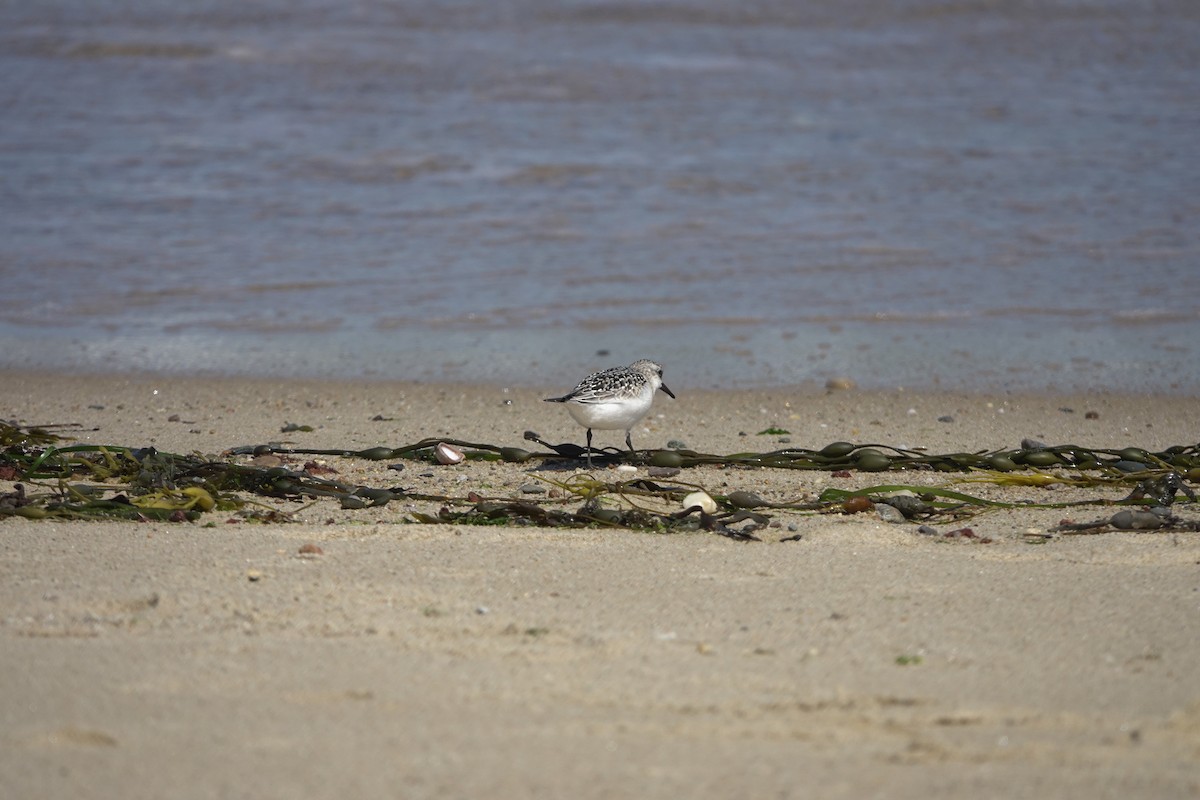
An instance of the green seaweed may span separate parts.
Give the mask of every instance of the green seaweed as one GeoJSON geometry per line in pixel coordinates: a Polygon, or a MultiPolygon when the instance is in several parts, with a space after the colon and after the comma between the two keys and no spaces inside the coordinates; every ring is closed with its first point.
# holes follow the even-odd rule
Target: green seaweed
{"type": "Polygon", "coordinates": [[[559,490],[558,496],[539,499],[421,494],[406,489],[356,485],[279,466],[238,463],[237,457],[272,455],[329,456],[348,459],[435,462],[435,449],[441,442],[460,448],[469,459],[523,463],[575,462],[586,454],[577,444],[551,444],[529,431],[524,440],[544,447],[539,449],[429,437],[408,445],[350,449],[310,449],[261,444],[234,448],[218,458],[115,445],[71,444],[49,430],[0,423],[0,478],[22,482],[0,497],[0,517],[195,521],[210,513],[236,511],[246,520],[275,523],[293,518],[287,511],[257,506],[256,497],[314,502],[334,501],[347,510],[383,507],[398,499],[440,503],[438,513],[408,512],[407,520],[420,523],[467,525],[527,525],[564,528],[607,527],[660,532],[706,531],[741,540],[756,540],[755,532],[770,523],[764,509],[820,513],[846,511],[845,502],[858,497],[895,506],[907,519],[957,519],[1002,508],[1062,508],[1081,505],[1134,507],[1133,516],[1115,516],[1080,528],[1089,532],[1102,524],[1125,529],[1189,529],[1189,523],[1167,514],[1137,515],[1137,508],[1159,508],[1197,501],[1186,481],[1200,479],[1200,445],[1178,446],[1155,452],[1135,447],[1107,449],[1068,445],[932,454],[881,444],[831,443],[819,449],[796,448],[720,455],[685,449],[629,451],[606,449],[592,454],[598,465],[626,463],[670,469],[709,465],[744,468],[874,472],[929,471],[960,474],[950,484],[984,484],[1035,489],[1054,484],[1107,490],[1129,489],[1125,498],[1102,497],[1072,502],[995,501],[943,486],[884,484],[854,490],[827,488],[815,499],[771,503],[749,491],[714,492],[697,483],[641,478],[612,482],[584,472],[561,478],[529,473],[559,490]],[[721,508],[711,515],[695,509],[669,513],[655,509],[664,505],[674,508],[692,491],[706,491],[721,508]]]}

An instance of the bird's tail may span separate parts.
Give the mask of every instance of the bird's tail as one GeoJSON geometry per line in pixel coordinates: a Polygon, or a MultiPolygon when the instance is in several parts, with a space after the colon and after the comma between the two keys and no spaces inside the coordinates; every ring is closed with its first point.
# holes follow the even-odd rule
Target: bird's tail
{"type": "Polygon", "coordinates": [[[545,398],[543,402],[549,402],[562,403],[567,402],[570,396],[566,394],[565,396],[553,398],[545,398]]]}

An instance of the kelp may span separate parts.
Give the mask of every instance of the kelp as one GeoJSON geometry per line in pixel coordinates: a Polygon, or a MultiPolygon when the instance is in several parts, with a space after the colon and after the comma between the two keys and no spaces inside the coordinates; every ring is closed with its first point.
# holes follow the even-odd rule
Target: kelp
{"type": "Polygon", "coordinates": [[[611,448],[593,452],[593,462],[600,466],[631,464],[647,468],[648,477],[606,481],[586,472],[558,478],[553,471],[582,459],[586,451],[575,443],[551,444],[532,431],[523,438],[543,449],[430,437],[408,445],[350,449],[306,449],[264,444],[235,447],[219,457],[161,452],[152,447],[69,444],[57,433],[0,422],[0,478],[22,482],[0,498],[0,518],[17,515],[29,518],[196,521],[213,512],[235,512],[243,519],[265,522],[288,521],[293,515],[255,502],[254,497],[316,502],[333,500],[344,510],[379,508],[398,500],[430,502],[440,507],[436,513],[409,511],[407,521],[464,525],[526,525],[567,528],[610,527],[669,533],[695,529],[749,542],[772,519],[768,512],[855,513],[886,504],[910,521],[959,520],[997,509],[1117,505],[1134,507],[1105,519],[1060,531],[1196,529],[1169,511],[1180,496],[1189,504],[1197,500],[1187,481],[1200,479],[1200,445],[1178,446],[1155,452],[1135,447],[1104,449],[1030,443],[1014,449],[938,454],[880,444],[832,443],[818,450],[799,448],[718,455],[680,448],[631,452],[611,448]],[[553,488],[546,498],[484,497],[473,491],[461,496],[420,493],[401,487],[365,486],[322,476],[333,471],[241,463],[238,459],[266,456],[323,456],[374,461],[417,461],[436,465],[435,449],[442,443],[461,449],[467,460],[539,465],[530,475],[553,488]],[[683,468],[710,465],[749,473],[761,469],[821,470],[833,473],[926,471],[960,474],[948,483],[1040,488],[1053,484],[1104,490],[1109,496],[1059,503],[991,500],[952,488],[886,483],[855,490],[827,488],[816,498],[768,502],[750,490],[715,492],[699,484],[674,480],[683,468]],[[696,506],[676,511],[688,493],[705,491],[719,506],[712,514],[696,506]]]}

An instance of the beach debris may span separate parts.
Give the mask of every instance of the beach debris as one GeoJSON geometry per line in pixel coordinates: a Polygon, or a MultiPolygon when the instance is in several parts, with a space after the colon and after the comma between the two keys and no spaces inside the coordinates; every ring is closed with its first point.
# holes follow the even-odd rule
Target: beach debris
{"type": "Polygon", "coordinates": [[[319,556],[325,554],[322,548],[314,543],[307,543],[298,548],[298,554],[302,556],[319,556]]]}
{"type": "Polygon", "coordinates": [[[738,541],[762,541],[755,535],[756,531],[766,528],[770,522],[770,518],[762,514],[746,510],[735,511],[721,514],[709,514],[694,506],[675,515],[675,519],[685,519],[694,512],[699,514],[701,528],[738,541]],[[733,525],[745,523],[741,528],[734,528],[733,525]]]}
{"type": "Polygon", "coordinates": [[[652,453],[650,459],[651,469],[672,469],[678,472],[683,462],[683,457],[679,452],[671,450],[659,450],[652,453]]]}
{"type": "Polygon", "coordinates": [[[1070,535],[1103,533],[1110,528],[1126,531],[1149,531],[1166,529],[1180,531],[1200,531],[1200,521],[1182,519],[1172,514],[1170,508],[1162,505],[1146,508],[1135,508],[1125,509],[1109,517],[1088,522],[1078,523],[1068,520],[1064,520],[1049,530],[1070,535]]]}
{"type": "Polygon", "coordinates": [[[22,509],[27,508],[32,502],[26,495],[24,484],[16,483],[11,492],[0,494],[0,511],[5,511],[20,514],[22,509]]]}
{"type": "Polygon", "coordinates": [[[847,514],[856,514],[871,510],[875,508],[875,504],[867,497],[860,495],[856,495],[847,498],[841,505],[841,512],[847,514]]]}
{"type": "Polygon", "coordinates": [[[893,462],[892,458],[873,448],[863,448],[858,450],[854,454],[855,464],[860,470],[870,472],[879,472],[887,470],[892,466],[893,462]]]}
{"type": "Polygon", "coordinates": [[[1196,494],[1186,483],[1184,476],[1175,471],[1140,481],[1134,489],[1125,500],[1135,500],[1150,499],[1159,507],[1170,507],[1175,501],[1176,495],[1182,492],[1190,502],[1196,502],[1196,494]]]}
{"type": "Polygon", "coordinates": [[[1200,445],[1176,446],[1155,452],[1136,447],[1107,449],[1029,442],[1034,448],[936,454],[915,448],[837,441],[818,449],[794,448],[720,455],[685,449],[599,452],[597,463],[627,467],[606,480],[575,471],[565,480],[552,479],[535,466],[525,474],[551,485],[549,491],[536,491],[534,483],[514,484],[515,497],[488,497],[482,489],[424,493],[397,486],[367,486],[340,480],[332,459],[431,463],[452,452],[451,460],[538,464],[581,455],[578,445],[551,445],[531,430],[526,435],[540,450],[435,437],[404,445],[349,449],[294,448],[277,442],[233,448],[217,456],[164,453],[154,448],[72,443],[46,431],[0,422],[0,479],[13,482],[0,497],[0,516],[66,520],[72,519],[197,522],[206,514],[223,511],[230,522],[281,523],[295,521],[304,507],[279,508],[280,503],[332,503],[351,513],[404,501],[403,521],[466,525],[529,525],[551,527],[615,527],[661,533],[703,530],[742,541],[758,541],[756,532],[769,526],[783,527],[761,511],[862,513],[874,508],[881,518],[937,523],[954,522],[951,538],[977,541],[987,537],[965,535],[962,520],[999,508],[1045,508],[1121,504],[1129,507],[1103,520],[1082,524],[1064,520],[1062,532],[1091,532],[1107,528],[1122,530],[1197,530],[1200,524],[1177,517],[1169,509],[1197,502],[1192,484],[1200,479],[1200,445]],[[1044,502],[1044,498],[987,499],[944,486],[883,484],[854,490],[826,487],[819,496],[769,502],[747,488],[722,489],[691,483],[669,484],[686,468],[704,465],[739,469],[722,474],[750,476],[758,469],[818,470],[848,478],[867,471],[959,473],[949,483],[986,483],[996,487],[1044,489],[1054,486],[1111,490],[1071,502],[1044,502]],[[574,512],[565,507],[575,497],[581,505],[574,512]]]}
{"type": "Polygon", "coordinates": [[[513,463],[523,463],[528,461],[534,456],[531,452],[522,448],[512,447],[501,447],[498,451],[502,461],[513,463]]]}
{"type": "Polygon", "coordinates": [[[748,509],[768,507],[772,504],[753,492],[742,490],[736,490],[724,496],[724,501],[731,506],[738,508],[748,509]]]}
{"type": "Polygon", "coordinates": [[[874,505],[874,509],[881,520],[888,523],[897,524],[906,522],[907,518],[897,508],[890,504],[882,502],[874,505]]]}
{"type": "Polygon", "coordinates": [[[443,442],[439,442],[434,451],[437,462],[444,465],[454,465],[462,463],[466,458],[463,451],[453,445],[443,442]]]}
{"type": "Polygon", "coordinates": [[[686,510],[695,507],[707,514],[712,514],[716,512],[718,508],[716,501],[709,495],[706,492],[700,491],[690,493],[683,498],[682,504],[682,508],[686,510]]]}
{"type": "Polygon", "coordinates": [[[941,535],[946,539],[958,539],[969,540],[979,544],[989,544],[994,542],[991,538],[979,536],[972,528],[966,527],[958,529],[952,530],[941,535]]]}
{"type": "Polygon", "coordinates": [[[264,453],[253,457],[249,462],[256,467],[269,468],[281,467],[288,462],[280,456],[270,453],[264,453]]]}

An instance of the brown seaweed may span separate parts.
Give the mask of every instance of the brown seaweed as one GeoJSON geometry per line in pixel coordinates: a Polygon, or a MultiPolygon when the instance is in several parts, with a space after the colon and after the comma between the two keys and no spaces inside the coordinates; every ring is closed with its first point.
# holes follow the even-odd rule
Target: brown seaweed
{"type": "Polygon", "coordinates": [[[334,470],[311,471],[240,463],[235,458],[302,455],[371,460],[409,460],[433,463],[439,443],[459,448],[468,459],[570,466],[584,454],[579,445],[546,443],[536,432],[524,436],[544,450],[431,437],[406,445],[351,449],[305,449],[263,444],[233,448],[219,457],[165,453],[151,447],[67,444],[57,433],[0,422],[0,478],[20,482],[0,497],[0,517],[193,521],[215,511],[236,511],[263,522],[289,519],[287,512],[253,510],[257,497],[313,502],[333,501],[346,510],[378,508],[400,499],[439,503],[437,514],[410,512],[407,518],[416,522],[467,525],[530,525],[546,527],[612,527],[659,532],[706,531],[744,541],[757,540],[756,532],[770,523],[769,510],[827,513],[887,504],[911,521],[958,520],[998,508],[1060,508],[1085,505],[1132,506],[1108,519],[1061,529],[1065,533],[1112,527],[1125,530],[1195,530],[1195,524],[1161,511],[1178,502],[1194,504],[1197,498],[1187,482],[1200,479],[1200,445],[1177,446],[1156,452],[1134,447],[1104,449],[1030,443],[1009,450],[932,454],[880,444],[832,443],[818,450],[800,448],[721,455],[682,449],[601,452],[593,458],[598,464],[646,464],[674,476],[682,469],[699,465],[828,471],[832,473],[930,471],[964,474],[953,482],[1035,487],[1056,483],[1104,490],[1105,496],[1066,503],[1001,502],[944,487],[884,484],[856,490],[826,488],[817,499],[770,503],[749,490],[716,493],[699,484],[650,480],[605,481],[583,472],[561,479],[529,473],[559,490],[559,498],[542,499],[424,494],[400,487],[363,486],[333,479],[334,470]],[[678,503],[687,493],[705,490],[721,507],[713,514],[695,508],[668,514],[655,508],[678,503]],[[580,504],[574,512],[561,507],[573,498],[580,504]],[[1126,496],[1114,499],[1108,492],[1122,486],[1126,496]]]}

